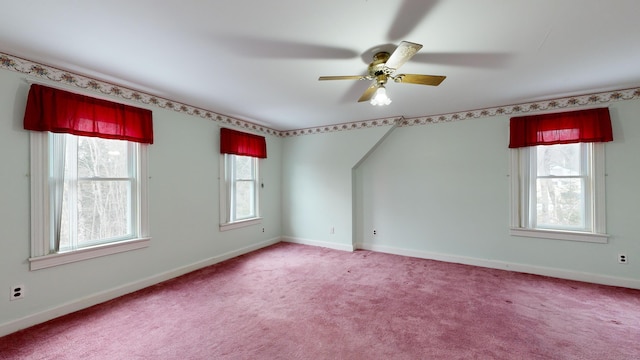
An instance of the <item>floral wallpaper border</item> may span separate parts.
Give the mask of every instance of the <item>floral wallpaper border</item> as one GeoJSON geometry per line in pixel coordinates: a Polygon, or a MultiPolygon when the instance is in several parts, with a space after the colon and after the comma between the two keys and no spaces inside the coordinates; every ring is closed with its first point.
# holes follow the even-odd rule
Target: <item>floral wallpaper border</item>
{"type": "Polygon", "coordinates": [[[397,124],[404,119],[401,117],[392,117],[390,118],[386,118],[373,120],[361,121],[331,125],[309,128],[292,130],[282,131],[282,136],[287,137],[323,133],[352,130],[384,126],[389,126],[397,124]]]}
{"type": "Polygon", "coordinates": [[[636,99],[640,99],[640,88],[634,88],[630,89],[620,90],[554,99],[520,104],[469,111],[438,115],[404,119],[397,125],[402,126],[424,125],[435,123],[448,122],[469,119],[487,117],[509,115],[521,115],[536,112],[567,109],[586,106],[595,106],[599,105],[604,106],[611,102],[636,99]]]}
{"type": "Polygon", "coordinates": [[[100,81],[6,54],[0,52],[0,68],[11,70],[38,78],[76,87],[98,93],[175,111],[189,115],[210,119],[224,125],[230,125],[245,129],[280,137],[287,137],[352,130],[382,126],[396,125],[400,127],[432,124],[478,118],[497,116],[524,114],[532,112],[568,109],[576,107],[602,105],[617,101],[640,99],[640,88],[635,88],[596,93],[490,108],[413,118],[395,117],[299,129],[281,131],[247,121],[233,118],[204,109],[177,102],[105,82],[100,81]]]}
{"type": "Polygon", "coordinates": [[[68,72],[3,53],[0,53],[0,68],[11,70],[45,80],[57,82],[65,85],[79,88],[103,95],[108,95],[127,100],[171,110],[185,114],[213,120],[226,125],[231,125],[242,128],[276,136],[282,136],[281,131],[276,130],[250,122],[230,117],[207,110],[123,87],[68,72]]]}

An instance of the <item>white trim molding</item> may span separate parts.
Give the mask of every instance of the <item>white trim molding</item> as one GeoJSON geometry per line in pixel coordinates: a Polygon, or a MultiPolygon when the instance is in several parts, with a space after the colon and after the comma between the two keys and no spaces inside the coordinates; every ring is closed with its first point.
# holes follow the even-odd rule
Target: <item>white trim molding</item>
{"type": "Polygon", "coordinates": [[[468,265],[525,273],[569,280],[592,283],[611,286],[616,286],[634,289],[640,289],[640,279],[616,277],[570,270],[517,263],[491,259],[485,259],[455,255],[423,251],[370,244],[359,244],[360,249],[425,259],[468,265]]]}
{"type": "Polygon", "coordinates": [[[569,231],[549,230],[518,228],[510,228],[510,235],[515,236],[549,239],[573,241],[589,242],[606,244],[608,241],[609,235],[596,233],[576,232],[569,231]]]}
{"type": "Polygon", "coordinates": [[[124,252],[145,248],[150,245],[151,238],[141,238],[105,244],[76,250],[67,252],[63,252],[29,258],[30,266],[31,271],[47,268],[70,263],[124,252]]]}
{"type": "Polygon", "coordinates": [[[261,224],[263,218],[259,217],[230,223],[220,224],[219,227],[220,231],[226,231],[244,227],[261,224]]]}

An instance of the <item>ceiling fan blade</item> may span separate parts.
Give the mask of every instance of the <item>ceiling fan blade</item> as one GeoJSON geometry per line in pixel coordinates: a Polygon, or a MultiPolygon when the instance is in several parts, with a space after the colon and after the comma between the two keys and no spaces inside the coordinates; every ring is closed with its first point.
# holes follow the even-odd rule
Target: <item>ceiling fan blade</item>
{"type": "Polygon", "coordinates": [[[423,46],[420,44],[404,41],[403,40],[400,44],[390,56],[386,62],[385,67],[389,69],[396,70],[414,56],[423,46]]]}
{"type": "Polygon", "coordinates": [[[404,0],[402,4],[399,8],[395,16],[394,21],[390,28],[387,36],[388,40],[395,41],[405,38],[418,26],[431,11],[434,6],[438,4],[438,0],[404,0]]]}
{"type": "Polygon", "coordinates": [[[401,74],[394,77],[394,82],[416,84],[425,85],[438,86],[447,76],[424,75],[414,74],[401,74]]]}
{"type": "Polygon", "coordinates": [[[508,65],[514,57],[514,54],[496,52],[498,53],[464,52],[428,52],[418,54],[412,58],[412,62],[432,64],[437,64],[451,66],[459,66],[481,68],[502,68],[508,65]]]}
{"type": "Polygon", "coordinates": [[[356,75],[352,76],[320,76],[318,80],[367,80],[367,77],[363,75],[356,75]]]}
{"type": "Polygon", "coordinates": [[[374,82],[370,87],[368,87],[359,99],[358,102],[364,102],[370,100],[374,94],[377,88],[377,83],[374,82]]]}
{"type": "Polygon", "coordinates": [[[254,58],[279,59],[350,59],[358,56],[359,52],[346,48],[299,42],[294,41],[276,40],[260,37],[240,36],[226,35],[215,38],[217,44],[222,46],[227,50],[239,55],[254,58]]]}

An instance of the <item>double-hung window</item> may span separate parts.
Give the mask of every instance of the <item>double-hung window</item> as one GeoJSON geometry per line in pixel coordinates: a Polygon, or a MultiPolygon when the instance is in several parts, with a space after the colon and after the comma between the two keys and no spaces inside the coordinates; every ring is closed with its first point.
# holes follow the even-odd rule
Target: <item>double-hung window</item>
{"type": "Polygon", "coordinates": [[[220,198],[220,228],[222,231],[258,223],[261,221],[259,211],[259,159],[266,157],[266,143],[264,137],[252,134],[240,132],[226,128],[221,128],[221,154],[222,158],[221,167],[220,198]]]}
{"type": "Polygon", "coordinates": [[[608,109],[596,109],[583,111],[514,118],[511,121],[512,175],[512,222],[511,235],[606,243],[605,200],[604,142],[612,140],[611,126],[608,109]]]}
{"type": "Polygon", "coordinates": [[[49,133],[50,144],[62,141],[67,149],[62,153],[50,147],[50,162],[49,181],[57,185],[51,190],[53,220],[60,219],[59,234],[54,234],[54,247],[61,251],[71,251],[101,244],[111,243],[138,238],[141,232],[139,227],[140,221],[139,217],[141,205],[138,194],[142,191],[138,153],[142,150],[140,144],[126,141],[77,136],[69,134],[59,134],[49,133]],[[58,172],[55,167],[63,167],[64,175],[59,184],[55,176],[58,172]],[[60,190],[62,201],[54,201],[60,190]],[[66,138],[60,141],[59,137],[66,138]]]}
{"type": "Polygon", "coordinates": [[[230,223],[251,219],[258,217],[258,159],[254,157],[224,154],[226,186],[229,199],[229,209],[228,214],[230,223]]]}
{"type": "Polygon", "coordinates": [[[25,128],[31,130],[31,180],[31,269],[34,270],[115,253],[137,249],[148,246],[149,238],[147,203],[147,144],[152,143],[152,133],[126,130],[126,122],[148,122],[150,127],[151,115],[150,111],[99,100],[58,90],[32,85],[25,115],[25,128]]]}

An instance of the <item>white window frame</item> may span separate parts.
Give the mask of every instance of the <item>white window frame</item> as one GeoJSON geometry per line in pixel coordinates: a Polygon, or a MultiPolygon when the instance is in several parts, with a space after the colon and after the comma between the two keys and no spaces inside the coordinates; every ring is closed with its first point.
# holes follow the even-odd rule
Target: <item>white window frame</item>
{"type": "Polygon", "coordinates": [[[587,214],[590,218],[586,220],[591,224],[589,231],[578,231],[554,229],[541,229],[530,223],[529,189],[531,185],[531,170],[531,152],[536,151],[536,147],[523,147],[510,150],[511,163],[510,167],[511,189],[511,225],[510,234],[514,236],[534,237],[538,238],[601,243],[607,243],[609,237],[606,233],[605,170],[605,143],[591,143],[584,147],[589,150],[588,159],[587,196],[591,197],[587,214]]]}
{"type": "Polygon", "coordinates": [[[236,155],[228,154],[221,154],[220,163],[220,231],[225,231],[248,226],[259,224],[263,221],[260,215],[260,195],[259,158],[253,158],[254,174],[254,204],[255,208],[253,217],[240,219],[234,219],[233,213],[234,211],[233,207],[235,192],[234,193],[236,179],[235,178],[235,161],[236,155]]]}
{"type": "Polygon", "coordinates": [[[148,247],[150,243],[148,211],[148,164],[147,144],[137,144],[137,179],[135,189],[137,203],[133,206],[138,210],[134,220],[136,238],[128,239],[61,252],[52,252],[51,245],[51,237],[52,231],[50,194],[52,190],[49,183],[50,152],[49,148],[50,132],[30,131],[30,153],[31,201],[31,256],[29,260],[31,270],[37,270],[74,262],[148,247]]]}

